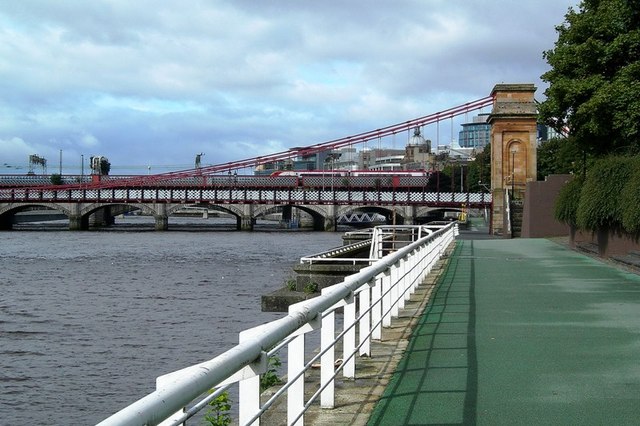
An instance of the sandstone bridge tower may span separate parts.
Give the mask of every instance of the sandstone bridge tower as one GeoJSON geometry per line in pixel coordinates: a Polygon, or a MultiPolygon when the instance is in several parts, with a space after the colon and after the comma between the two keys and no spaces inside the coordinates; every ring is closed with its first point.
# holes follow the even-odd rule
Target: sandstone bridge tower
{"type": "Polygon", "coordinates": [[[494,98],[493,107],[488,121],[491,125],[491,183],[493,202],[492,233],[507,237],[519,235],[519,230],[526,183],[537,179],[536,165],[537,161],[537,111],[534,95],[536,89],[533,84],[497,84],[491,93],[494,98]]]}

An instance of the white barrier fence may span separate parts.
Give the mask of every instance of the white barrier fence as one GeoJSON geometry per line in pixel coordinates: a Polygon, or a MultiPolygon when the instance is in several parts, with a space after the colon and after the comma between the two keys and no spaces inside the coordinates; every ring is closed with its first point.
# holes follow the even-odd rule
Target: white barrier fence
{"type": "MultiPolygon", "coordinates": [[[[357,356],[371,356],[371,340],[381,340],[383,327],[389,327],[410,296],[439,259],[458,233],[457,224],[453,223],[434,233],[414,226],[417,240],[409,242],[353,275],[346,277],[344,281],[322,290],[321,296],[290,306],[286,317],[241,332],[238,345],[212,359],[157,378],[157,390],[101,422],[98,426],[125,425],[179,425],[206,405],[211,399],[236,382],[239,384],[239,425],[258,425],[262,414],[286,391],[287,403],[287,425],[304,425],[304,412],[319,399],[322,408],[334,407],[334,380],[340,372],[345,378],[355,378],[357,356]],[[266,403],[260,404],[260,375],[267,371],[268,357],[287,345],[287,381],[266,403]],[[320,385],[313,395],[305,401],[305,372],[320,360],[320,385]],[[305,363],[305,334],[320,329],[320,351],[305,363]],[[336,311],[343,308],[343,330],[336,335],[336,311]],[[342,363],[336,366],[336,346],[342,344],[342,363]],[[202,395],[216,387],[216,392],[203,399],[202,395]],[[198,400],[189,410],[183,409],[198,400]]],[[[387,227],[379,234],[388,237],[392,227],[387,227]]],[[[405,226],[401,228],[405,234],[409,228],[405,226]]]]}

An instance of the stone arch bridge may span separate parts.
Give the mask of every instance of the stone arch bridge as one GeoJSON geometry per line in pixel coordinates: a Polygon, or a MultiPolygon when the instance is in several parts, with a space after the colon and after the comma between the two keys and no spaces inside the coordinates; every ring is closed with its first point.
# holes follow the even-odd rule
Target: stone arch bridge
{"type": "Polygon", "coordinates": [[[175,187],[141,189],[119,188],[98,189],[58,188],[22,188],[0,189],[0,229],[11,229],[14,214],[39,206],[58,211],[68,217],[70,230],[86,230],[92,225],[113,225],[116,215],[136,210],[155,218],[155,230],[167,230],[169,226],[169,217],[177,211],[189,206],[207,207],[235,216],[238,230],[252,230],[257,219],[271,213],[282,212],[283,218],[290,217],[293,209],[299,209],[312,216],[314,230],[336,230],[337,218],[355,211],[379,213],[386,217],[389,223],[414,224],[440,209],[457,210],[467,207],[486,207],[491,205],[491,193],[430,193],[419,190],[406,189],[402,191],[379,189],[356,190],[352,189],[341,190],[325,188],[314,190],[259,188],[235,188],[193,189],[175,187]]]}

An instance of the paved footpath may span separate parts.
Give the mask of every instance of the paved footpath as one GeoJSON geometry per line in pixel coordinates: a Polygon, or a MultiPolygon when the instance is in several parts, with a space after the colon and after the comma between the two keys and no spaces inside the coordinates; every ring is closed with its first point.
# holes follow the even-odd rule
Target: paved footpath
{"type": "Polygon", "coordinates": [[[459,240],[452,258],[420,320],[414,329],[407,349],[383,395],[369,419],[369,425],[435,424],[524,425],[640,425],[640,276],[623,271],[544,239],[515,239],[511,240],[459,240]]]}

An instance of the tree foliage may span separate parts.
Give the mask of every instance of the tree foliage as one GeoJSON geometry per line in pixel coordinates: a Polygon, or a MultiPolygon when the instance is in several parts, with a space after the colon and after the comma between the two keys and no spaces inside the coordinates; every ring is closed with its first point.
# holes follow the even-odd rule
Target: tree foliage
{"type": "Polygon", "coordinates": [[[570,137],[568,138],[556,138],[545,141],[537,148],[537,172],[538,180],[543,180],[548,176],[552,174],[584,174],[585,166],[584,152],[576,143],[575,138],[570,137]]]}
{"type": "Polygon", "coordinates": [[[568,182],[561,190],[556,201],[554,214],[555,214],[556,219],[571,226],[576,226],[577,222],[577,212],[581,194],[582,187],[584,183],[582,176],[578,175],[568,182]]]}
{"type": "MultiPolygon", "coordinates": [[[[631,175],[634,159],[627,157],[608,157],[598,160],[589,170],[581,191],[576,220],[577,226],[581,229],[596,231],[602,229],[623,230],[623,207],[621,195],[631,175]]],[[[637,207],[637,201],[633,204],[637,207]]]]}
{"type": "Polygon", "coordinates": [[[640,158],[635,158],[631,166],[632,170],[629,180],[623,189],[620,197],[620,201],[622,206],[622,224],[624,229],[630,233],[636,235],[640,234],[640,209],[638,206],[640,198],[640,158]]]}
{"type": "Polygon", "coordinates": [[[469,192],[486,192],[491,183],[491,145],[487,144],[482,151],[476,154],[474,161],[470,162],[468,166],[468,171],[467,173],[469,192]]]}
{"type": "Polygon", "coordinates": [[[50,176],[50,180],[53,185],[61,185],[63,184],[63,180],[61,175],[59,174],[53,174],[50,176]]]}
{"type": "Polygon", "coordinates": [[[565,16],[565,22],[557,27],[558,37],[554,49],[544,52],[544,57],[551,67],[541,78],[550,84],[545,93],[546,99],[539,107],[540,117],[545,123],[560,131],[566,128],[582,148],[599,156],[613,152],[619,154],[640,152],[640,0],[582,0],[577,11],[571,8],[565,16]]]}
{"type": "Polygon", "coordinates": [[[100,174],[104,176],[109,174],[111,165],[109,161],[107,159],[103,158],[102,158],[100,162],[100,174]]]}

